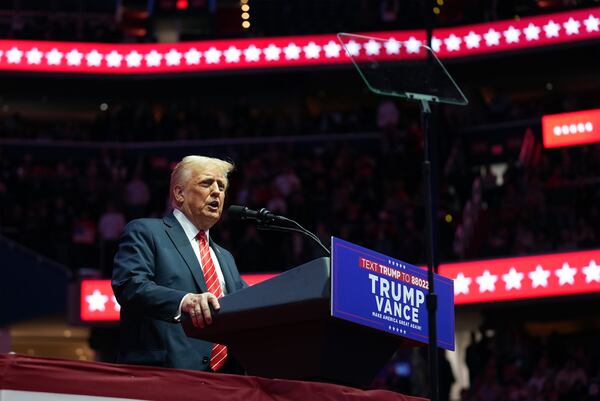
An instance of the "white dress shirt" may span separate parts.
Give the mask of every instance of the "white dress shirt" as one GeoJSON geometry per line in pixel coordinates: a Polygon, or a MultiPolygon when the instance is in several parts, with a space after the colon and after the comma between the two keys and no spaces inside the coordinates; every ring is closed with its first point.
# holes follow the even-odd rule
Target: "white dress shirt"
{"type": "MultiPolygon", "coordinates": [[[[197,235],[200,230],[186,217],[184,213],[177,209],[174,209],[173,214],[182,227],[191,245],[198,260],[199,265],[202,267],[201,260],[199,240],[197,239],[197,235]]],[[[214,250],[209,245],[210,255],[215,266],[219,281],[224,295],[228,294],[222,270],[214,250]]],[[[178,313],[174,320],[179,320],[181,316],[181,309],[184,299],[191,294],[187,294],[182,299],[179,306],[178,313]]],[[[207,241],[209,240],[209,230],[205,230],[207,241]]]]}

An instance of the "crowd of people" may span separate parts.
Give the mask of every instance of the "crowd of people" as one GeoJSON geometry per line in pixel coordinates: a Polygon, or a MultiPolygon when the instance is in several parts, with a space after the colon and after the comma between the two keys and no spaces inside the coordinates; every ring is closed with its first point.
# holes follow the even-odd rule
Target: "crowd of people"
{"type": "Polygon", "coordinates": [[[373,131],[376,127],[372,116],[374,111],[370,109],[337,110],[314,113],[309,106],[278,106],[249,104],[246,100],[242,99],[232,106],[218,107],[200,104],[196,101],[170,103],[142,101],[113,103],[89,112],[94,117],[67,121],[40,121],[18,112],[7,112],[0,116],[0,138],[11,138],[45,140],[91,141],[96,142],[141,142],[210,139],[241,137],[255,137],[373,131]]]}
{"type": "MultiPolygon", "coordinates": [[[[391,254],[404,254],[404,258],[416,262],[421,260],[422,206],[419,202],[419,178],[414,173],[414,166],[419,166],[420,149],[399,154],[382,149],[379,140],[365,139],[351,142],[342,139],[328,144],[310,145],[304,148],[291,145],[262,145],[253,149],[233,149],[232,160],[241,162],[232,176],[228,197],[229,202],[260,208],[265,207],[276,213],[287,215],[316,232],[327,243],[330,233],[391,254]]],[[[0,197],[2,228],[3,235],[11,237],[76,269],[83,267],[97,267],[99,250],[110,249],[126,221],[140,216],[162,216],[167,209],[165,180],[174,160],[164,156],[145,157],[106,150],[84,159],[56,154],[56,159],[40,160],[33,156],[4,154],[1,159],[0,197]],[[52,241],[41,241],[49,226],[53,231],[52,241]]],[[[244,270],[281,270],[304,261],[317,250],[296,238],[257,232],[253,226],[232,225],[226,221],[219,228],[220,242],[236,252],[244,270]],[[268,248],[271,256],[265,259],[268,248]]],[[[104,252],[103,260],[109,262],[111,252],[104,252]]],[[[414,146],[421,145],[416,138],[414,146]]]]}
{"type": "MultiPolygon", "coordinates": [[[[439,400],[444,401],[453,399],[464,401],[600,401],[600,349],[596,340],[596,331],[590,328],[573,329],[578,322],[571,322],[572,328],[567,330],[531,334],[521,318],[516,318],[510,323],[499,325],[494,329],[487,328],[471,332],[471,341],[466,350],[465,364],[468,369],[469,386],[451,391],[452,387],[457,381],[457,376],[442,351],[439,355],[439,400]]],[[[426,397],[430,396],[427,375],[427,353],[425,348],[400,351],[374,381],[373,387],[426,397]]]]}
{"type": "Polygon", "coordinates": [[[488,169],[484,169],[481,179],[481,197],[476,228],[469,238],[469,250],[462,256],[478,258],[590,249],[598,246],[600,217],[599,201],[600,193],[598,189],[599,175],[600,146],[593,144],[584,146],[547,150],[537,154],[528,165],[511,162],[501,178],[503,184],[498,186],[498,178],[488,169]]]}
{"type": "MultiPolygon", "coordinates": [[[[390,147],[384,136],[351,140],[340,137],[328,143],[319,143],[319,136],[305,145],[268,143],[259,145],[224,146],[218,151],[228,153],[239,166],[232,176],[232,184],[228,194],[228,203],[268,209],[295,219],[315,232],[327,243],[329,235],[335,235],[417,264],[424,261],[423,241],[424,213],[421,189],[420,165],[422,156],[422,132],[416,128],[403,131],[403,146],[390,147]]],[[[125,223],[135,217],[163,215],[167,209],[165,178],[175,159],[165,155],[143,155],[143,151],[101,149],[83,158],[56,152],[54,157],[6,152],[1,157],[0,195],[2,233],[77,269],[84,267],[108,268],[115,243],[125,223]],[[48,227],[53,227],[52,241],[42,240],[48,227]]],[[[558,150],[545,150],[535,166],[511,165],[500,178],[489,173],[444,177],[439,193],[440,248],[442,261],[515,255],[591,248],[597,245],[600,214],[598,206],[597,174],[600,148],[597,144],[558,150]],[[456,247],[457,228],[473,188],[461,184],[475,178],[482,182],[478,217],[470,237],[465,239],[469,244],[468,252],[462,253],[456,247]]],[[[254,227],[230,225],[227,220],[220,230],[221,242],[235,250],[245,270],[279,270],[301,263],[319,250],[296,238],[257,232],[254,227]],[[280,258],[263,258],[269,248],[282,250],[280,258]],[[272,242],[284,241],[295,250],[290,252],[272,242]]]]}
{"type": "Polygon", "coordinates": [[[599,350],[594,331],[586,330],[573,333],[555,333],[535,337],[528,335],[525,330],[521,329],[508,333],[499,333],[493,337],[484,335],[477,339],[474,335],[472,342],[467,349],[467,361],[471,386],[462,392],[460,401],[498,401],[502,400],[521,401],[594,401],[600,399],[600,365],[598,364],[599,350]]]}
{"type": "MultiPolygon", "coordinates": [[[[268,208],[297,220],[326,240],[331,233],[414,263],[422,263],[424,215],[420,174],[423,154],[423,137],[415,110],[388,99],[375,104],[360,102],[353,108],[342,107],[340,101],[319,93],[294,102],[266,103],[242,97],[229,107],[204,107],[201,98],[193,97],[186,101],[144,101],[109,104],[105,110],[98,109],[93,119],[82,123],[54,119],[47,121],[9,113],[0,116],[0,138],[25,144],[32,139],[43,146],[40,151],[21,151],[7,146],[0,160],[1,232],[77,269],[86,266],[107,269],[122,225],[134,217],[165,214],[165,178],[174,161],[185,151],[189,140],[218,139],[211,152],[229,157],[238,164],[228,196],[229,203],[268,208]],[[40,240],[42,227],[55,227],[54,243],[40,240]],[[170,144],[161,155],[148,143],[170,144]],[[71,148],[61,148],[60,140],[69,140],[71,148]],[[304,138],[299,144],[287,139],[295,136],[304,138]],[[358,138],[346,134],[366,133],[358,138]],[[28,194],[24,201],[15,194],[28,194]]],[[[457,127],[483,123],[493,129],[495,122],[521,118],[527,104],[509,101],[498,93],[487,100],[472,97],[469,109],[479,109],[479,113],[463,113],[457,108],[443,109],[439,116],[444,134],[439,136],[439,216],[441,261],[579,249],[596,246],[598,237],[598,192],[595,187],[600,148],[594,144],[557,150],[541,149],[540,137],[530,131],[521,137],[534,144],[518,157],[503,161],[508,167],[496,176],[485,162],[476,164],[468,158],[470,137],[457,135],[457,127]]],[[[226,222],[220,235],[247,263],[246,270],[276,270],[298,264],[316,250],[293,236],[294,252],[282,252],[281,258],[261,259],[261,252],[284,237],[258,232],[252,227],[230,227],[226,222]]],[[[548,106],[565,110],[587,105],[570,101],[570,95],[548,106]]]]}

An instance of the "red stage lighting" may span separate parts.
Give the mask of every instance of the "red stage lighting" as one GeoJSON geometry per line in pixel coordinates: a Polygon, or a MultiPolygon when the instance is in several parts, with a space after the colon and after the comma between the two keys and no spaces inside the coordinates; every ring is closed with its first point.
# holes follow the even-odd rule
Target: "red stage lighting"
{"type": "Polygon", "coordinates": [[[598,142],[600,142],[600,109],[549,115],[543,116],[542,120],[544,148],[552,148],[577,145],[598,142]]]}

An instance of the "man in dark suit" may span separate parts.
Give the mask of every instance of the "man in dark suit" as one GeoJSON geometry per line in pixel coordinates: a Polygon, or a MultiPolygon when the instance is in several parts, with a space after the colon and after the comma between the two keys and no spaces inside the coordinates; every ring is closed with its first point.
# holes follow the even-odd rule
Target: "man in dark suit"
{"type": "Polygon", "coordinates": [[[212,323],[211,308],[219,310],[219,297],[242,289],[248,286],[240,276],[232,255],[210,239],[209,230],[219,219],[222,213],[229,172],[233,169],[233,165],[223,160],[199,156],[186,156],[172,171],[170,186],[170,201],[174,211],[163,219],[139,219],[131,221],[124,229],[114,263],[112,285],[117,299],[121,307],[121,337],[118,361],[124,363],[202,370],[227,371],[228,352],[224,346],[187,337],[179,323],[182,313],[188,313],[195,326],[201,328],[212,323]]]}

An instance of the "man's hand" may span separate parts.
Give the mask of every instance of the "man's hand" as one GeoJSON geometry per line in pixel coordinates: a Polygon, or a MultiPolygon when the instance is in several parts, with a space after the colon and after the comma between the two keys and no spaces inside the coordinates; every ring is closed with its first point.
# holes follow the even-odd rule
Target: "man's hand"
{"type": "Polygon", "coordinates": [[[194,326],[202,328],[212,323],[212,318],[209,303],[216,310],[221,309],[217,298],[213,293],[206,292],[201,294],[189,294],[184,297],[181,308],[182,312],[188,313],[192,319],[194,326]]]}

